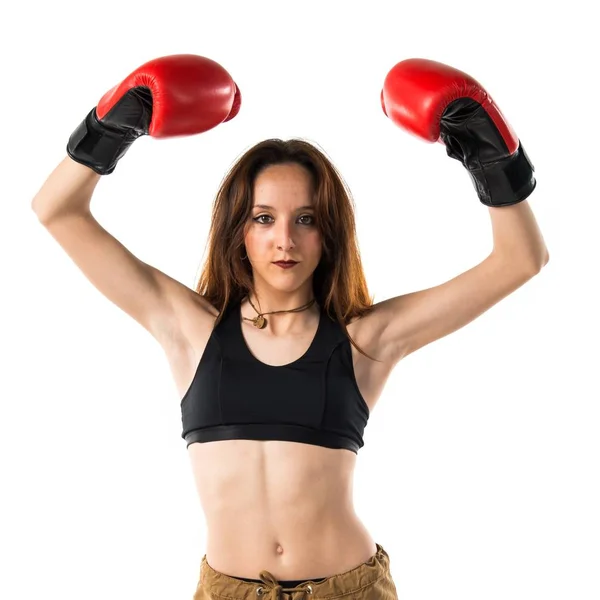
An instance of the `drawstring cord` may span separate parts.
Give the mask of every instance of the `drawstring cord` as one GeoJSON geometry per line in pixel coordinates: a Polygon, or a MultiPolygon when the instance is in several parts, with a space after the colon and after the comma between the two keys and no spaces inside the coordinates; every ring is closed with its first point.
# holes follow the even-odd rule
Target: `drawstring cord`
{"type": "Polygon", "coordinates": [[[265,586],[259,586],[256,590],[257,596],[261,596],[266,593],[270,593],[269,600],[281,600],[282,598],[281,593],[303,593],[303,597],[313,593],[312,586],[308,584],[304,587],[284,588],[279,584],[272,574],[267,571],[261,571],[259,575],[265,586]]]}

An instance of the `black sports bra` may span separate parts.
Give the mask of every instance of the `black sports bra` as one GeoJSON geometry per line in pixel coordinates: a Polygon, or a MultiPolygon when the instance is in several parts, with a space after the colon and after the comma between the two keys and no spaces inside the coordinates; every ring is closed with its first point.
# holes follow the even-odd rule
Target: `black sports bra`
{"type": "Polygon", "coordinates": [[[369,409],[357,386],[352,361],[351,344],[341,327],[322,310],[317,331],[309,348],[302,357],[281,367],[264,364],[252,355],[242,334],[240,301],[226,310],[222,321],[213,329],[191,384],[181,402],[183,437],[189,444],[234,439],[291,441],[357,452],[364,444],[362,436],[369,417],[369,409]]]}

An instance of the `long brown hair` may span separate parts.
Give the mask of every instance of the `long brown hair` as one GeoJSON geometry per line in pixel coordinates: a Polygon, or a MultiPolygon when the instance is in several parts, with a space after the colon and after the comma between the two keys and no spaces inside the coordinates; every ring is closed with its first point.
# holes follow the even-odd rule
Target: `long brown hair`
{"type": "Polygon", "coordinates": [[[354,317],[363,316],[372,310],[373,300],[369,295],[360,256],[356,234],[353,199],[348,186],[326,155],[309,142],[299,139],[269,139],[258,143],[245,152],[234,164],[222,181],[213,204],[211,226],[208,238],[209,252],[195,290],[220,312],[215,325],[220,321],[227,307],[240,301],[247,295],[255,292],[250,262],[243,259],[245,228],[250,217],[253,204],[254,182],[261,171],[271,165],[296,163],[307,169],[312,176],[316,225],[320,232],[323,246],[321,259],[313,274],[313,292],[317,302],[329,316],[338,322],[352,344],[362,354],[373,360],[377,360],[364,352],[349,335],[346,325],[354,317]]]}

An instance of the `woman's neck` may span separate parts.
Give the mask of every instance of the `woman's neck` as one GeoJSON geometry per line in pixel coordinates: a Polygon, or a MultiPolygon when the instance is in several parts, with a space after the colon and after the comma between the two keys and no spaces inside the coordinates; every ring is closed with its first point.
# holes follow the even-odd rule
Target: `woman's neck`
{"type": "Polygon", "coordinates": [[[242,317],[253,319],[260,314],[264,314],[267,324],[264,330],[273,334],[283,336],[301,334],[314,328],[315,322],[319,321],[320,308],[315,299],[310,306],[296,312],[277,312],[277,314],[265,314],[274,311],[290,311],[306,305],[315,298],[303,300],[297,297],[295,302],[288,298],[278,306],[277,300],[260,301],[252,294],[241,301],[241,313],[242,317]]]}

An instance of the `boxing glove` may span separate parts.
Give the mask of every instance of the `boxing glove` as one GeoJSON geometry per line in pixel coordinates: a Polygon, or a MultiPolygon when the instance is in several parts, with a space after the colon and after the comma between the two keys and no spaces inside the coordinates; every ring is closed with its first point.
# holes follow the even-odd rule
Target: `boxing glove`
{"type": "Polygon", "coordinates": [[[432,60],[414,58],[402,61],[395,65],[386,76],[380,98],[383,111],[395,124],[426,141],[444,143],[448,156],[461,162],[469,173],[481,203],[491,207],[508,206],[525,200],[535,188],[534,168],[517,136],[490,96],[477,81],[462,71],[432,60]]]}
{"type": "Polygon", "coordinates": [[[215,61],[201,56],[183,54],[163,57],[149,61],[134,71],[124,80],[105,94],[71,135],[67,145],[67,153],[74,160],[89,167],[101,175],[110,174],[135,140],[142,135],[149,135],[156,138],[164,138],[202,133],[236,116],[241,106],[241,93],[227,71],[215,61]]]}

